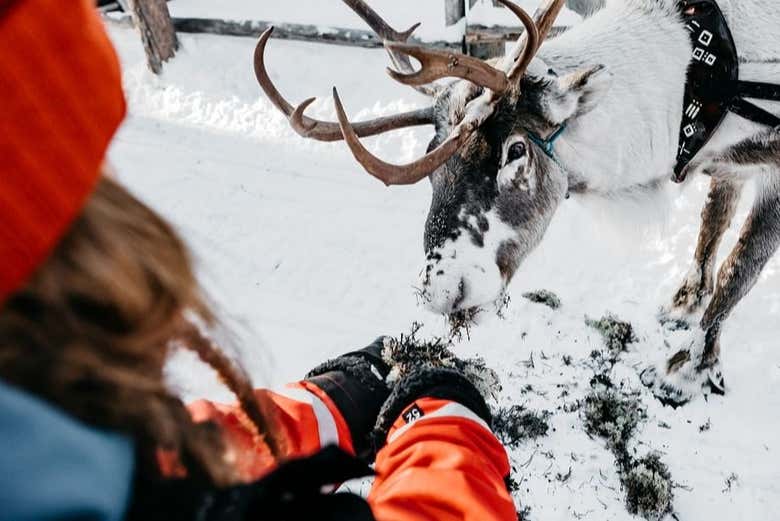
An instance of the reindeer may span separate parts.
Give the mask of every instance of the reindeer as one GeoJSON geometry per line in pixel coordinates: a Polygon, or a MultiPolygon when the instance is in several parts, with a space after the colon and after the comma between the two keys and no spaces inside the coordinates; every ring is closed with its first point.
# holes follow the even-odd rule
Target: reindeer
{"type": "MultiPolygon", "coordinates": [[[[508,0],[499,0],[515,14],[525,29],[515,48],[502,59],[486,62],[452,52],[423,48],[406,42],[416,26],[403,33],[393,30],[362,0],[344,0],[382,39],[396,69],[387,70],[393,78],[433,98],[431,108],[351,124],[336,90],[332,91],[339,123],[315,120],[303,114],[314,98],[292,107],[270,81],[262,58],[272,28],[261,37],[255,53],[255,71],[261,87],[301,136],[323,141],[344,140],[365,170],[388,185],[412,184],[428,177],[432,186],[432,201],[424,232],[426,263],[420,287],[428,309],[450,315],[488,304],[500,298],[525,257],[539,244],[556,210],[570,195],[587,194],[610,196],[650,192],[668,180],[676,159],[685,85],[693,48],[681,15],[679,0],[608,0],[603,8],[557,37],[546,39],[564,0],[546,0],[533,17],[508,0]],[[359,138],[414,125],[432,125],[435,132],[425,156],[411,163],[398,166],[375,157],[361,143],[359,138]],[[418,71],[411,65],[410,56],[421,63],[418,71]]],[[[729,114],[716,135],[682,174],[708,174],[711,183],[693,264],[664,313],[691,321],[690,337],[671,358],[642,372],[642,379],[662,400],[681,405],[702,391],[723,391],[719,336],[725,319],[753,285],[780,243],[780,132],[729,114]],[[742,187],[749,179],[757,184],[757,195],[737,244],[714,277],[715,260],[720,242],[733,217],[742,187]]],[[[780,3],[768,0],[720,0],[739,50],[743,75],[764,80],[780,78],[780,3]]]]}

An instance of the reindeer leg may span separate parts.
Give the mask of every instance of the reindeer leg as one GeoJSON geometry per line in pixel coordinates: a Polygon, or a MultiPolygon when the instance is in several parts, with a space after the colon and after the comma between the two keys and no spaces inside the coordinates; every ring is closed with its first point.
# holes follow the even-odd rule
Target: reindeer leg
{"type": "Polygon", "coordinates": [[[701,226],[693,262],[679,289],[675,292],[671,305],[662,311],[662,321],[672,320],[686,323],[685,318],[694,314],[702,308],[706,300],[714,292],[714,267],[721,240],[732,221],[744,184],[742,180],[725,177],[712,178],[709,194],[701,215],[701,226]]]}
{"type": "Polygon", "coordinates": [[[743,226],[739,241],[719,270],[715,291],[698,327],[692,332],[689,341],[665,363],[661,370],[644,371],[642,381],[653,386],[656,396],[667,404],[682,405],[707,386],[717,392],[723,392],[724,388],[719,362],[721,326],[740,300],[752,289],[764,267],[780,246],[780,132],[770,131],[737,144],[721,155],[710,160],[704,170],[716,179],[734,179],[747,173],[762,174],[758,178],[759,190],[751,212],[743,226]]]}

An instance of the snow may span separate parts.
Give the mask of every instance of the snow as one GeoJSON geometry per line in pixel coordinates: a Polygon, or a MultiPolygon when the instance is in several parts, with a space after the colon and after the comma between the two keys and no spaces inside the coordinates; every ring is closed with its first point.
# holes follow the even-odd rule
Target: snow
{"type": "MultiPolygon", "coordinates": [[[[123,182],[177,226],[194,249],[202,277],[257,385],[273,386],[295,379],[326,358],[369,343],[376,335],[408,332],[413,321],[425,322],[424,334],[446,334],[445,320],[418,308],[413,287],[423,263],[422,232],[430,197],[429,185],[387,189],[362,171],[343,145],[308,142],[298,137],[260,92],[251,70],[253,39],[181,35],[183,48],[158,79],[147,72],[138,36],[128,29],[111,29],[123,63],[130,114],[109,154],[123,182]]],[[[587,436],[579,412],[562,409],[587,395],[593,371],[585,361],[603,344],[599,333],[585,324],[585,317],[599,318],[610,311],[633,324],[639,339],[612,369],[611,379],[639,392],[648,414],[632,447],[640,455],[659,449],[676,483],[674,507],[680,520],[717,519],[775,520],[780,503],[780,355],[776,347],[780,310],[780,257],[772,260],[758,283],[725,325],[722,341],[728,395],[698,400],[678,410],[661,406],[640,384],[637,371],[687,340],[686,333],[665,331],[654,317],[685,275],[694,247],[707,180],[696,180],[661,207],[572,198],[561,207],[540,247],[525,261],[509,289],[512,299],[502,318],[488,316],[455,346],[459,355],[481,354],[503,379],[502,405],[515,404],[553,412],[549,434],[511,450],[519,505],[531,507],[529,520],[629,520],[614,460],[604,441],[587,436]],[[556,310],[525,300],[522,292],[547,288],[559,296],[563,305],[556,310]]],[[[336,83],[351,117],[362,118],[423,106],[425,98],[392,82],[383,72],[387,57],[380,51],[272,40],[268,43],[268,67],[281,92],[294,104],[314,94],[321,97],[310,109],[313,116],[335,118],[328,91],[336,83]]],[[[171,376],[186,397],[229,398],[215,379],[192,358],[182,355],[172,363],[171,376]]],[[[406,161],[424,152],[431,130],[414,129],[366,140],[373,152],[393,161],[406,161]]],[[[278,2],[234,2],[248,8],[253,3],[286,15],[278,2]]],[[[727,233],[722,257],[736,241],[737,228],[727,233]]],[[[751,196],[746,195],[735,223],[744,218],[751,196]]],[[[183,1],[171,2],[175,14],[183,1]]],[[[309,9],[299,9],[302,22],[309,9]]]]}

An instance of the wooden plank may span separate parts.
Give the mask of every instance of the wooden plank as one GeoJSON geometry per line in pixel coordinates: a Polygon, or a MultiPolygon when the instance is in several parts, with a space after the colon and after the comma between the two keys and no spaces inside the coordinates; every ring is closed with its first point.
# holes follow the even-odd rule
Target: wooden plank
{"type": "MultiPolygon", "coordinates": [[[[273,38],[370,48],[381,48],[384,44],[372,31],[331,27],[325,28],[315,25],[293,24],[282,24],[263,21],[236,21],[216,19],[196,18],[173,18],[172,23],[176,31],[182,33],[200,33],[258,38],[272,24],[275,28],[273,38]]],[[[413,38],[409,41],[437,48],[455,49],[460,50],[463,45],[459,42],[421,42],[413,38]]],[[[114,14],[103,17],[107,22],[115,25],[130,26],[134,23],[130,16],[114,14]]]]}
{"type": "Polygon", "coordinates": [[[506,47],[506,39],[502,37],[493,37],[485,38],[484,36],[473,34],[468,34],[465,40],[466,53],[471,56],[484,60],[504,56],[506,47]]]}
{"type": "MultiPolygon", "coordinates": [[[[482,25],[469,25],[466,38],[473,40],[489,40],[499,38],[505,41],[515,41],[521,36],[524,30],[521,26],[495,26],[489,27],[482,25]]],[[[553,37],[565,31],[569,27],[561,26],[557,26],[552,28],[548,37],[553,37]]]]}
{"type": "Polygon", "coordinates": [[[133,21],[140,33],[147,58],[148,67],[157,75],[161,72],[163,63],[174,56],[175,52],[178,48],[178,42],[176,35],[165,0],[127,0],[127,6],[130,10],[133,21]]]}
{"type": "MultiPolygon", "coordinates": [[[[281,24],[264,21],[239,21],[199,18],[173,18],[172,22],[176,31],[182,33],[203,33],[258,38],[270,25],[275,27],[273,38],[369,48],[381,48],[384,44],[371,30],[352,29],[311,25],[285,23],[281,24]]],[[[523,29],[519,26],[498,26],[490,27],[479,25],[469,25],[467,29],[466,44],[478,45],[489,42],[495,49],[499,48],[495,40],[514,41],[522,34],[523,29]]],[[[432,47],[461,51],[465,45],[461,42],[449,42],[443,41],[423,42],[412,37],[411,42],[432,47]]],[[[116,13],[103,16],[108,23],[131,27],[133,23],[129,16],[116,13]]],[[[556,35],[567,28],[561,26],[552,28],[551,35],[556,35]]]]}

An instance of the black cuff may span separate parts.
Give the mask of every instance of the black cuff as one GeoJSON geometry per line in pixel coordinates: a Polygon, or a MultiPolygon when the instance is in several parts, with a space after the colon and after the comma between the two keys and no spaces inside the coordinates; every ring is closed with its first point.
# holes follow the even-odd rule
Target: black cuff
{"type": "MultiPolygon", "coordinates": [[[[377,379],[384,380],[390,372],[390,368],[383,358],[382,354],[384,347],[384,340],[389,337],[379,336],[374,342],[363,349],[347,353],[336,358],[328,361],[316,367],[307,374],[305,378],[307,379],[335,370],[343,370],[348,369],[351,363],[344,363],[344,359],[350,359],[357,358],[364,361],[377,371],[372,371],[377,379]]],[[[363,372],[354,376],[362,378],[363,372]]]]}
{"type": "Polygon", "coordinates": [[[333,446],[329,446],[311,457],[289,460],[258,482],[218,488],[206,480],[190,477],[182,479],[157,479],[136,475],[130,503],[123,519],[130,521],[241,521],[260,519],[330,520],[337,519],[362,520],[372,519],[369,506],[363,500],[349,494],[322,494],[322,486],[338,484],[351,479],[372,475],[371,468],[333,446]]]}
{"type": "Polygon", "coordinates": [[[338,408],[349,428],[356,454],[363,458],[372,456],[370,434],[375,423],[377,414],[391,391],[383,381],[390,367],[380,358],[384,339],[380,338],[363,350],[351,353],[326,362],[313,370],[306,376],[305,380],[314,384],[329,396],[338,408]]]}
{"type": "Polygon", "coordinates": [[[398,382],[380,410],[372,436],[376,452],[385,444],[388,432],[396,420],[408,406],[412,405],[415,400],[426,397],[448,400],[461,404],[476,414],[489,425],[492,423],[492,415],[484,399],[473,384],[459,371],[449,368],[425,368],[414,372],[398,382]]]}

